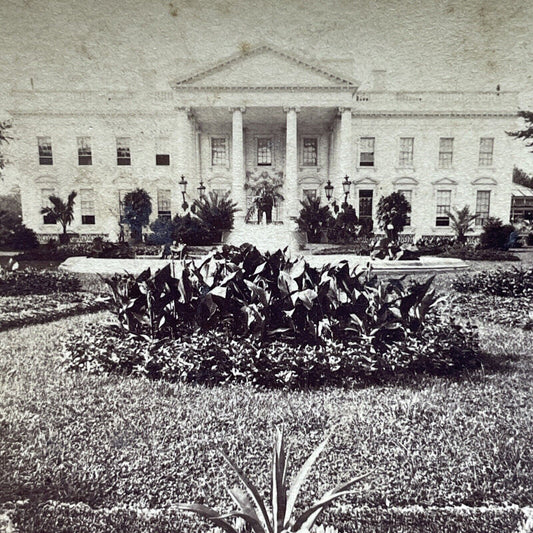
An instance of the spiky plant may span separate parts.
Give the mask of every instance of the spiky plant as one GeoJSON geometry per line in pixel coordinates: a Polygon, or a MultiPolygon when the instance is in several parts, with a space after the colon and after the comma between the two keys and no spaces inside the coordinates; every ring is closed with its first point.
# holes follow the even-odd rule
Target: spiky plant
{"type": "Polygon", "coordinates": [[[234,215],[239,209],[236,203],[231,200],[228,194],[219,196],[216,192],[210,192],[208,195],[194,201],[193,206],[195,215],[203,222],[214,231],[228,231],[233,229],[234,219],[234,215]]]}
{"type": "Polygon", "coordinates": [[[313,199],[311,198],[307,198],[301,202],[302,207],[299,216],[296,220],[300,231],[307,233],[308,239],[310,243],[320,242],[322,232],[328,228],[332,223],[333,219],[328,205],[320,205],[321,201],[320,198],[313,199]]]}
{"type": "Polygon", "coordinates": [[[63,240],[65,243],[68,239],[67,234],[67,227],[74,221],[74,211],[75,199],[77,195],[76,191],[71,191],[65,203],[59,196],[54,195],[49,196],[49,201],[53,205],[41,208],[41,214],[49,216],[53,219],[54,223],[60,222],[63,230],[63,240]]]}
{"type": "Polygon", "coordinates": [[[456,239],[458,243],[463,244],[466,242],[466,233],[473,231],[472,224],[476,217],[476,215],[470,212],[469,206],[465,206],[459,210],[454,207],[454,212],[450,212],[448,213],[451,223],[451,227],[455,234],[456,239]]]}
{"type": "Polygon", "coordinates": [[[257,489],[244,472],[223,449],[222,454],[225,461],[237,475],[246,488],[247,492],[237,487],[228,490],[230,496],[240,510],[220,514],[216,510],[200,504],[177,504],[181,510],[194,512],[210,521],[227,533],[239,533],[240,528],[229,523],[226,519],[236,519],[246,524],[246,531],[254,533],[302,533],[310,531],[320,513],[336,499],[353,492],[349,489],[371,473],[366,473],[356,477],[327,492],[310,507],[297,517],[294,516],[294,508],[298,494],[319,455],[326,446],[329,436],[312,452],[293,481],[292,485],[288,486],[288,462],[289,456],[285,449],[283,432],[277,428],[273,449],[270,504],[269,508],[257,489]]]}

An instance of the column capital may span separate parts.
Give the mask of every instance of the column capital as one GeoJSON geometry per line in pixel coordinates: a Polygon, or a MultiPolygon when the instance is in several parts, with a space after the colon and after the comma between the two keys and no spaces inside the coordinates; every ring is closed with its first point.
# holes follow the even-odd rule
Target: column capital
{"type": "Polygon", "coordinates": [[[352,112],[352,108],[350,107],[338,107],[338,110],[339,114],[343,114],[345,112],[352,112]]]}
{"type": "Polygon", "coordinates": [[[283,110],[286,114],[287,113],[292,110],[293,110],[297,113],[301,112],[300,111],[300,106],[283,106],[283,110]]]}
{"type": "Polygon", "coordinates": [[[241,113],[245,113],[246,109],[246,107],[244,106],[236,106],[232,107],[229,107],[228,110],[230,113],[234,113],[236,111],[240,111],[241,113]]]}

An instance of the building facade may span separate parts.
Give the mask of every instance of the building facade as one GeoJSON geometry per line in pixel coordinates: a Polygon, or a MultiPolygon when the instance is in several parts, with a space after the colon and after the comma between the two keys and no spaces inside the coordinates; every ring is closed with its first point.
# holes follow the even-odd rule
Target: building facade
{"type": "Polygon", "coordinates": [[[16,137],[10,171],[20,185],[24,222],[42,236],[57,234],[57,227],[39,213],[52,193],[65,198],[72,189],[78,191],[75,218],[70,230],[86,236],[104,235],[116,240],[124,194],[140,186],[149,192],[153,201],[153,218],[183,214],[184,198],[189,206],[199,194],[199,186],[218,193],[229,192],[242,210],[237,224],[244,224],[242,217],[253,198],[245,180],[261,173],[283,177],[282,200],[274,209],[273,220],[288,227],[300,211],[300,201],[309,195],[326,201],[325,185],[333,185],[332,201],[344,201],[343,180],[351,182],[347,200],[354,206],[360,219],[374,220],[378,198],[402,190],[413,208],[405,233],[418,236],[451,234],[448,211],[468,205],[476,215],[477,230],[489,215],[509,221],[512,191],[512,140],[504,133],[516,127],[517,94],[505,92],[394,92],[377,85],[374,90],[361,92],[357,81],[265,45],[227,59],[208,69],[171,83],[167,91],[155,91],[148,85],[143,91],[14,91],[11,108],[16,137]]]}

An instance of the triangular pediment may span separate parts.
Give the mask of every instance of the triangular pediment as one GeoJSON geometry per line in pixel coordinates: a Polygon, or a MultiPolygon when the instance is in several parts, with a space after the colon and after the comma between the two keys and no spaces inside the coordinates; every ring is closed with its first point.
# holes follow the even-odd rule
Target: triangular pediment
{"type": "Polygon", "coordinates": [[[457,181],[451,178],[445,177],[438,180],[432,182],[434,186],[455,186],[457,185],[457,181]]]}
{"type": "Polygon", "coordinates": [[[345,87],[358,88],[358,82],[339,74],[328,71],[309,62],[275,49],[269,46],[260,46],[246,53],[231,57],[209,68],[177,81],[173,84],[175,88],[191,87],[196,88],[250,88],[321,87],[329,88],[336,87],[345,87]]]}

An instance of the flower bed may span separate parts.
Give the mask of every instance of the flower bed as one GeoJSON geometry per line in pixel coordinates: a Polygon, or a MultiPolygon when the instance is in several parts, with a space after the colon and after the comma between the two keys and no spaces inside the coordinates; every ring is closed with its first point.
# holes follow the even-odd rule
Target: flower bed
{"type": "Polygon", "coordinates": [[[463,293],[479,293],[497,296],[508,296],[512,297],[523,296],[530,297],[533,293],[533,269],[514,268],[510,270],[500,269],[469,274],[463,274],[454,279],[451,286],[457,291],[463,293]]]}
{"type": "Polygon", "coordinates": [[[0,269],[0,296],[9,296],[16,297],[29,294],[42,295],[57,293],[66,293],[75,292],[80,290],[80,281],[75,275],[62,271],[44,270],[40,271],[32,268],[28,268],[23,270],[10,270],[0,269]]]}
{"type": "Polygon", "coordinates": [[[80,293],[58,293],[43,295],[23,295],[16,298],[9,296],[0,296],[0,331],[19,327],[48,322],[69,316],[93,312],[106,308],[107,302],[102,299],[95,299],[94,294],[80,293]]]}

